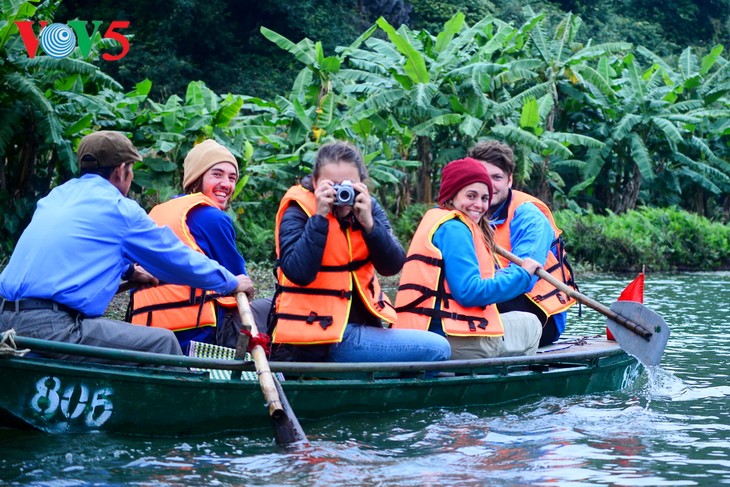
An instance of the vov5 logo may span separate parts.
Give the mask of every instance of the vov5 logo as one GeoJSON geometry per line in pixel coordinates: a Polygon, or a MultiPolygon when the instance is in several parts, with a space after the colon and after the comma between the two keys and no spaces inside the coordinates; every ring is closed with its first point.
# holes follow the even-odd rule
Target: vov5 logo
{"type": "MultiPolygon", "coordinates": [[[[15,21],[29,57],[31,59],[35,57],[39,45],[48,56],[55,58],[63,58],[68,56],[73,50],[77,44],[83,56],[88,58],[93,40],[103,21],[97,20],[92,21],[93,30],[90,36],[87,30],[87,21],[79,20],[70,21],[66,24],[58,23],[53,23],[49,25],[47,21],[40,21],[41,30],[37,38],[32,28],[35,21],[29,20],[15,21]]],[[[119,54],[102,53],[102,58],[107,61],[117,61],[126,56],[129,51],[129,40],[117,30],[129,28],[130,21],[111,21],[111,23],[102,38],[112,39],[120,43],[123,48],[119,54]]]]}

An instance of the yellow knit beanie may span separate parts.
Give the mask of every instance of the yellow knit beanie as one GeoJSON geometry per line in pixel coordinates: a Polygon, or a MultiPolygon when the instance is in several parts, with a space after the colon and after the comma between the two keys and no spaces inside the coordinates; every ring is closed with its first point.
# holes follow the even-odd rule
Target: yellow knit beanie
{"type": "Polygon", "coordinates": [[[214,140],[208,139],[194,147],[187,155],[184,161],[183,188],[185,190],[210,168],[221,162],[230,162],[235,168],[238,177],[239,171],[237,160],[229,150],[214,140]]]}

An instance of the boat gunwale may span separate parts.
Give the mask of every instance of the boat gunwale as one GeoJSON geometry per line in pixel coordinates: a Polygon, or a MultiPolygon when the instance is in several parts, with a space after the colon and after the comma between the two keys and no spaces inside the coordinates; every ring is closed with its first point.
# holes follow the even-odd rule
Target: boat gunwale
{"type": "MultiPolygon", "coordinates": [[[[507,368],[514,366],[565,364],[584,365],[602,358],[626,353],[617,345],[578,351],[555,350],[535,355],[467,360],[453,360],[433,362],[378,362],[328,363],[304,362],[269,362],[272,372],[279,372],[293,375],[315,373],[368,373],[391,372],[424,372],[433,371],[446,372],[477,371],[481,369],[507,368]]],[[[92,362],[69,362],[87,368],[94,368],[100,365],[117,368],[131,366],[134,362],[136,372],[140,372],[138,365],[165,366],[238,371],[255,371],[255,366],[251,361],[203,358],[113,349],[84,345],[59,342],[16,336],[15,340],[18,346],[45,353],[59,353],[127,362],[131,364],[100,364],[92,362]]],[[[53,361],[58,364],[58,359],[43,357],[31,357],[53,361]]],[[[187,371],[175,371],[178,375],[187,371]]],[[[145,369],[154,370],[159,373],[162,369],[145,369]]]]}

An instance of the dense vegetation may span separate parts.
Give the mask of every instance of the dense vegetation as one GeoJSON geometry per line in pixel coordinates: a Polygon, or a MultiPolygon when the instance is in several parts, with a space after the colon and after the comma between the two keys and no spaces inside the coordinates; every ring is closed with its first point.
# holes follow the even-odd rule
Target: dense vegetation
{"type": "MultiPolygon", "coordinates": [[[[516,184],[559,208],[571,209],[563,219],[575,255],[595,260],[603,256],[581,238],[616,227],[612,218],[638,207],[643,219],[666,233],[666,222],[684,218],[704,222],[673,207],[725,222],[730,211],[730,101],[730,66],[718,41],[726,37],[727,1],[706,2],[700,10],[691,2],[614,1],[585,23],[577,14],[559,12],[558,7],[590,11],[574,2],[536,3],[489,2],[379,1],[224,2],[119,3],[48,2],[4,0],[0,22],[0,206],[3,210],[0,256],[9,253],[39,198],[77,172],[73,151],[83,135],[99,127],[127,131],[146,157],[135,169],[134,196],[148,207],[179,191],[183,155],[201,138],[213,137],[232,149],[245,166],[233,210],[241,227],[241,246],[249,260],[268,260],[273,248],[272,216],[282,192],[309,169],[317,146],[333,137],[352,140],[365,151],[375,192],[407,234],[421,203],[430,203],[442,164],[460,156],[477,140],[490,136],[515,146],[518,163],[516,184]],[[77,50],[68,59],[28,58],[13,21],[30,18],[51,21],[61,19],[138,19],[129,60],[89,63],[111,44],[97,37],[92,54],[86,60],[77,50]],[[684,8],[681,26],[661,14],[664,40],[656,50],[645,47],[660,34],[657,24],[639,22],[631,31],[618,29],[624,20],[669,4],[684,8]],[[673,49],[682,42],[698,46],[673,49]],[[224,29],[222,17],[234,27],[224,29]]],[[[726,266],[728,243],[722,231],[710,231],[711,259],[700,262],[690,259],[663,267],[649,263],[647,253],[660,248],[627,222],[624,231],[606,235],[606,244],[625,238],[626,255],[595,263],[611,268],[649,264],[658,268],[726,266]]],[[[710,223],[696,223],[698,232],[710,223]]]]}

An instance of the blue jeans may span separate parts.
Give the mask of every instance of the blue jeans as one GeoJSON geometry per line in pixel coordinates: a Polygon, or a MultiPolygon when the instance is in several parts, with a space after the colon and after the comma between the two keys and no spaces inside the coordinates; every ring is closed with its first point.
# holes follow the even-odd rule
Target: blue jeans
{"type": "Polygon", "coordinates": [[[330,361],[335,362],[403,362],[442,361],[450,358],[451,350],[448,341],[442,336],[426,331],[407,329],[389,329],[351,323],[346,328],[341,342],[330,346],[330,361]]]}

